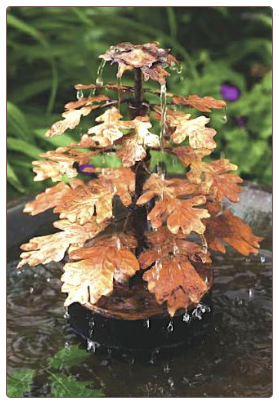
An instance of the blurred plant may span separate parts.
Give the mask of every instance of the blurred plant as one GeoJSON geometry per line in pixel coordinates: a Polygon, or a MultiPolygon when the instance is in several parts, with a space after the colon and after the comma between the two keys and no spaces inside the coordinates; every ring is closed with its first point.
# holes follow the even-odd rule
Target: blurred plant
{"type": "MultiPolygon", "coordinates": [[[[241,93],[237,101],[229,103],[227,117],[217,113],[213,116],[213,123],[220,135],[221,141],[215,157],[221,149],[226,151],[226,155],[237,163],[241,163],[241,173],[244,178],[269,183],[271,179],[271,135],[272,131],[271,110],[271,79],[272,47],[271,43],[272,9],[267,7],[174,7],[10,7],[7,12],[8,36],[8,105],[7,112],[8,134],[8,197],[12,198],[24,193],[40,190],[40,186],[33,183],[30,162],[43,150],[61,145],[60,140],[69,144],[69,139],[42,138],[46,129],[57,117],[58,106],[73,96],[72,83],[77,81],[92,82],[98,67],[97,56],[111,43],[121,42],[124,38],[135,43],[158,39],[163,47],[170,47],[182,62],[183,72],[180,77],[169,79],[169,90],[186,95],[190,93],[209,94],[219,97],[222,85],[229,84],[238,88],[241,93]],[[238,127],[237,120],[245,115],[246,124],[238,127]],[[222,128],[226,122],[226,131],[222,128]]],[[[115,73],[105,69],[104,80],[109,81],[115,73]]],[[[171,161],[165,160],[171,172],[179,172],[180,167],[171,167],[171,161]]]]}
{"type": "MultiPolygon", "coordinates": [[[[69,398],[86,397],[100,397],[105,396],[101,391],[91,387],[91,381],[80,381],[73,375],[69,373],[71,368],[78,365],[83,362],[90,359],[91,356],[89,352],[74,345],[68,348],[63,348],[56,354],[48,360],[48,364],[45,368],[40,370],[40,372],[46,372],[49,376],[49,381],[50,387],[48,397],[65,397],[69,398]]],[[[8,397],[35,397],[32,392],[32,382],[36,375],[36,371],[31,369],[20,369],[13,372],[7,378],[7,393],[8,397]]]]}

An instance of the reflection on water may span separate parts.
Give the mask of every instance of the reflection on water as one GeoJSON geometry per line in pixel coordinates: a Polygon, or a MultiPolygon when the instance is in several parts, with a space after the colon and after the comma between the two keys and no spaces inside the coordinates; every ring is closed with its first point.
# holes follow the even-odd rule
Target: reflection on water
{"type": "MultiPolygon", "coordinates": [[[[112,352],[97,347],[96,352],[92,352],[88,359],[79,365],[67,370],[68,374],[72,374],[80,380],[94,380],[95,386],[102,389],[106,396],[119,397],[201,397],[208,396],[221,397],[232,396],[259,397],[271,395],[272,372],[271,367],[272,311],[271,288],[272,284],[271,255],[266,241],[260,256],[246,259],[231,252],[226,256],[215,256],[214,261],[215,282],[213,289],[213,299],[214,315],[211,330],[201,338],[197,339],[191,347],[185,346],[175,350],[164,351],[157,349],[146,356],[112,352]]],[[[25,268],[19,274],[15,270],[17,262],[13,261],[8,265],[8,373],[16,369],[29,368],[37,370],[32,391],[33,396],[47,396],[49,392],[49,375],[42,370],[47,364],[47,360],[62,348],[77,344],[77,339],[68,325],[63,306],[64,296],[60,292],[60,280],[61,268],[57,265],[40,266],[35,269],[25,268]]],[[[149,327],[150,323],[142,326],[149,327]]]]}

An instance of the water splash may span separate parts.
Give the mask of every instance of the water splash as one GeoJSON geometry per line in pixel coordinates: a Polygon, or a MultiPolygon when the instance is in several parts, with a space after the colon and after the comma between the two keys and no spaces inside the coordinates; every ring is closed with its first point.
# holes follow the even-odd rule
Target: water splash
{"type": "Polygon", "coordinates": [[[165,373],[169,373],[171,369],[168,363],[166,363],[163,367],[164,374],[165,373]]]}
{"type": "Polygon", "coordinates": [[[167,326],[167,330],[169,334],[170,333],[173,332],[174,328],[172,320],[171,320],[167,326]]]}
{"type": "Polygon", "coordinates": [[[260,261],[262,264],[266,262],[266,258],[262,253],[260,256],[260,261]]]}
{"type": "Polygon", "coordinates": [[[211,310],[211,308],[205,304],[199,303],[193,311],[192,314],[192,318],[196,318],[200,320],[201,320],[204,313],[212,311],[211,310]]]}
{"type": "Polygon", "coordinates": [[[96,351],[96,347],[97,349],[100,345],[100,344],[89,339],[87,341],[87,351],[88,351],[95,353],[96,351]]]}
{"type": "Polygon", "coordinates": [[[164,139],[166,128],[167,107],[167,100],[166,93],[167,89],[166,88],[166,84],[161,84],[160,93],[160,101],[161,111],[160,130],[160,147],[162,154],[164,151],[164,139]]]}
{"type": "Polygon", "coordinates": [[[65,307],[65,311],[64,316],[65,319],[69,319],[70,317],[68,310],[68,307],[65,307]]]}
{"type": "Polygon", "coordinates": [[[82,100],[80,99],[84,98],[84,95],[82,90],[80,88],[78,91],[77,89],[76,96],[77,100],[82,100]]]}
{"type": "Polygon", "coordinates": [[[68,344],[70,343],[66,341],[64,345],[64,347],[66,350],[70,350],[71,348],[70,344],[68,344]]]}
{"type": "Polygon", "coordinates": [[[190,322],[190,318],[191,320],[189,313],[186,311],[188,310],[186,310],[182,318],[182,321],[187,323],[190,322]]]}
{"type": "Polygon", "coordinates": [[[97,70],[97,74],[96,85],[99,86],[103,86],[103,71],[106,64],[106,61],[104,60],[102,60],[97,70]]]}
{"type": "Polygon", "coordinates": [[[171,389],[175,388],[174,387],[174,381],[172,377],[171,376],[168,380],[168,383],[171,389]]]}

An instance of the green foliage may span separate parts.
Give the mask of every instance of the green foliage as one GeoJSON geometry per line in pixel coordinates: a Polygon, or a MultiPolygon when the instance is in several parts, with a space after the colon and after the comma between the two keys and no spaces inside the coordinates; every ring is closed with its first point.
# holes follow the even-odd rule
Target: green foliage
{"type": "Polygon", "coordinates": [[[90,387],[90,382],[84,382],[78,381],[72,376],[67,376],[63,375],[51,374],[51,397],[62,397],[75,398],[79,397],[83,398],[94,397],[104,397],[103,393],[90,387]]]}
{"type": "MultiPolygon", "coordinates": [[[[69,374],[71,368],[77,366],[90,358],[91,356],[89,352],[74,345],[68,348],[63,348],[48,360],[48,365],[43,371],[49,375],[50,383],[50,397],[70,397],[74,398],[79,397],[102,397],[104,396],[103,392],[92,387],[92,382],[78,380],[76,376],[72,374],[69,374]]],[[[31,394],[30,390],[33,378],[36,376],[36,371],[29,369],[21,369],[15,371],[9,376],[7,378],[7,393],[8,397],[22,397],[26,394],[31,394]]]]}
{"type": "Polygon", "coordinates": [[[90,357],[90,353],[87,351],[83,349],[81,349],[77,346],[71,346],[70,349],[66,348],[62,349],[49,360],[49,366],[53,369],[58,369],[56,370],[68,368],[79,364],[90,357]]]}
{"type": "MultiPolygon", "coordinates": [[[[57,120],[65,102],[75,98],[74,84],[95,82],[99,62],[98,55],[104,52],[110,45],[125,41],[140,43],[153,40],[159,41],[163,47],[171,47],[173,53],[181,60],[183,67],[182,76],[173,71],[168,83],[168,89],[181,95],[193,94],[210,95],[220,99],[220,87],[225,81],[238,86],[242,96],[235,102],[228,102],[227,124],[224,124],[224,113],[216,112],[212,113],[212,126],[217,128],[219,145],[215,158],[222,150],[229,159],[240,166],[239,171],[244,178],[260,182],[271,183],[271,142],[272,130],[271,113],[272,81],[271,77],[272,53],[271,35],[272,23],[272,10],[268,7],[108,7],[10,7],[7,12],[8,34],[8,105],[7,112],[8,134],[8,187],[9,197],[43,189],[47,184],[34,184],[31,162],[39,153],[67,143],[78,133],[68,133],[69,139],[64,136],[48,139],[44,138],[44,133],[53,122],[57,120]],[[245,127],[238,127],[237,122],[240,117],[246,117],[245,127]],[[258,65],[260,73],[255,75],[253,71],[258,65]]],[[[104,82],[115,81],[116,67],[105,67],[104,82]]],[[[176,166],[166,159],[169,170],[174,172],[176,166]]],[[[127,73],[122,81],[132,84],[131,77],[127,73]]],[[[110,165],[118,164],[118,161],[108,161],[110,165]]],[[[157,87],[153,82],[147,85],[157,87]]]]}
{"type": "Polygon", "coordinates": [[[9,376],[7,376],[7,396],[10,398],[15,398],[24,397],[24,394],[29,392],[33,377],[34,373],[34,371],[30,369],[21,369],[15,371],[9,376]]]}

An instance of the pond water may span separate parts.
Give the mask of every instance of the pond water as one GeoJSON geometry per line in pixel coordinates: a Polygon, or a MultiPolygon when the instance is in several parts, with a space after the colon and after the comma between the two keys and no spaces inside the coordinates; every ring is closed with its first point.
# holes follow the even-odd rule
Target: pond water
{"type": "MultiPolygon", "coordinates": [[[[31,369],[31,383],[23,394],[27,396],[39,397],[62,396],[68,397],[89,396],[100,393],[108,397],[269,397],[272,393],[272,266],[271,241],[268,235],[262,245],[260,255],[249,258],[242,257],[230,250],[227,255],[214,257],[214,282],[212,298],[213,317],[211,326],[204,335],[199,336],[190,346],[184,345],[174,349],[157,349],[146,353],[113,351],[84,344],[77,337],[69,325],[63,304],[64,298],[60,291],[61,268],[58,264],[31,268],[25,267],[20,273],[16,272],[18,248],[14,248],[9,252],[7,318],[8,331],[7,338],[8,374],[13,377],[19,369],[31,369]]],[[[267,226],[263,224],[262,231],[266,232],[267,226]]],[[[152,320],[148,326],[152,327],[152,320]]]]}

